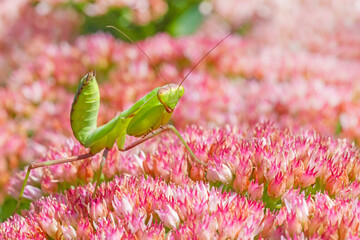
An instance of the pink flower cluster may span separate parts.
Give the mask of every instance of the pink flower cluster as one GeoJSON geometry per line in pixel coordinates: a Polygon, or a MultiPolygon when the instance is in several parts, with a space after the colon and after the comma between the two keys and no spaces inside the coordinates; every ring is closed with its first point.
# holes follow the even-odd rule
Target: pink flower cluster
{"type": "Polygon", "coordinates": [[[48,237],[52,238],[77,239],[81,238],[88,239],[130,239],[136,237],[140,239],[155,239],[164,238],[166,233],[168,239],[177,239],[181,237],[201,236],[202,239],[206,239],[210,236],[233,238],[240,235],[254,238],[262,229],[262,220],[264,216],[262,204],[251,201],[234,193],[223,193],[217,189],[210,189],[209,185],[202,183],[196,183],[192,187],[188,186],[183,187],[150,178],[121,177],[101,186],[95,198],[92,197],[93,185],[88,185],[84,187],[80,187],[67,191],[64,195],[56,194],[36,201],[28,211],[23,212],[23,216],[16,215],[0,225],[0,235],[5,238],[16,239],[24,239],[28,238],[37,239],[48,237]]]}
{"type": "Polygon", "coordinates": [[[310,52],[335,56],[340,58],[359,59],[359,53],[360,39],[359,35],[360,11],[359,2],[352,0],[347,0],[343,1],[331,0],[325,2],[321,0],[303,0],[273,1],[263,0],[257,1],[217,0],[213,0],[207,4],[212,13],[203,25],[202,31],[208,33],[213,33],[215,29],[235,29],[241,27],[248,28],[247,36],[260,45],[273,45],[280,46],[285,49],[291,49],[297,51],[300,49],[305,49],[310,52]]]}
{"type": "Polygon", "coordinates": [[[358,234],[360,221],[360,202],[356,199],[344,199],[340,198],[332,199],[326,194],[320,193],[307,197],[298,190],[286,190],[281,199],[282,207],[276,212],[265,209],[263,203],[250,200],[235,193],[223,191],[200,181],[191,185],[180,186],[151,178],[137,177],[122,177],[101,185],[95,197],[91,197],[95,186],[90,184],[69,190],[63,194],[55,194],[32,203],[29,211],[23,211],[23,216],[16,215],[0,225],[0,234],[3,238],[18,239],[41,239],[46,238],[83,239],[131,239],[135,237],[142,239],[168,239],[191,238],[208,239],[212,237],[219,238],[233,238],[250,239],[256,237],[260,239],[269,238],[294,238],[298,239],[317,238],[349,238],[354,237],[358,234]]]}
{"type": "Polygon", "coordinates": [[[244,131],[229,127],[228,128],[210,129],[195,127],[186,128],[185,137],[198,157],[210,165],[206,168],[201,167],[193,163],[191,167],[187,165],[187,158],[184,158],[184,147],[171,134],[165,137],[166,144],[159,144],[155,153],[147,155],[144,164],[145,172],[155,177],[161,176],[168,181],[181,185],[188,184],[193,180],[200,180],[207,181],[217,186],[221,185],[243,194],[248,193],[251,199],[257,200],[262,199],[267,201],[271,204],[281,197],[287,189],[299,188],[309,193],[324,191],[333,197],[355,198],[360,195],[358,170],[360,166],[359,151],[355,146],[346,140],[340,140],[321,136],[313,131],[306,131],[295,133],[288,129],[278,128],[268,122],[254,126],[253,130],[244,131]]]}
{"type": "MultiPolygon", "coordinates": [[[[313,131],[304,131],[300,133],[294,133],[287,129],[278,128],[267,122],[256,126],[251,130],[239,130],[230,127],[222,128],[214,128],[188,127],[183,135],[200,160],[209,163],[206,167],[198,165],[191,160],[184,147],[177,137],[170,133],[147,142],[135,149],[124,153],[120,152],[115,148],[111,150],[103,172],[105,179],[111,180],[114,176],[124,174],[138,176],[144,174],[154,177],[158,177],[181,186],[192,185],[197,181],[207,181],[213,186],[226,188],[241,194],[248,194],[251,200],[262,200],[271,208],[276,208],[279,200],[288,189],[301,189],[307,193],[326,192],[330,197],[355,198],[360,196],[359,172],[360,166],[359,150],[352,144],[345,140],[338,140],[328,137],[323,137],[313,131]],[[143,152],[137,153],[140,147],[143,152]]],[[[25,198],[36,199],[44,193],[54,193],[69,186],[87,183],[93,178],[94,172],[99,171],[100,154],[89,160],[80,161],[36,169],[31,172],[29,183],[25,189],[25,198]]],[[[50,150],[42,161],[64,158],[85,153],[85,149],[78,144],[71,141],[64,147],[50,150]]],[[[17,198],[24,177],[25,171],[12,178],[10,188],[12,195],[17,198]]]]}

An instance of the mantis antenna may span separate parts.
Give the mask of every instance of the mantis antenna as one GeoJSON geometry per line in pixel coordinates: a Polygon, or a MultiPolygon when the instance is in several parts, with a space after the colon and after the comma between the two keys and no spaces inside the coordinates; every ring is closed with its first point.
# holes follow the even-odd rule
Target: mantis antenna
{"type": "Polygon", "coordinates": [[[132,43],[141,51],[148,60],[154,69],[158,72],[165,82],[169,85],[169,83],[162,73],[160,72],[156,66],[142,48],[139,47],[137,43],[133,40],[126,34],[122,31],[114,26],[108,25],[107,28],[112,28],[118,31],[119,32],[132,43]]]}
{"type": "MultiPolygon", "coordinates": [[[[114,26],[108,25],[107,28],[112,28],[118,31],[139,49],[145,56],[148,60],[152,66],[160,75],[169,86],[170,86],[169,83],[162,73],[160,72],[156,66],[152,61],[148,55],[146,54],[144,50],[140,48],[136,42],[132,40],[129,36],[119,29],[114,26]]],[[[193,66],[187,74],[180,83],[176,91],[178,91],[180,86],[182,85],[182,84],[192,72],[208,55],[219,45],[233,33],[230,33],[227,35],[220,41],[209,50],[197,63],[193,65],[193,66]]]]}
{"type": "Polygon", "coordinates": [[[182,84],[187,78],[191,73],[205,58],[219,45],[233,33],[230,33],[227,35],[220,41],[209,50],[200,60],[201,61],[199,61],[195,64],[193,66],[187,74],[180,83],[178,88],[177,91],[182,84]]]}

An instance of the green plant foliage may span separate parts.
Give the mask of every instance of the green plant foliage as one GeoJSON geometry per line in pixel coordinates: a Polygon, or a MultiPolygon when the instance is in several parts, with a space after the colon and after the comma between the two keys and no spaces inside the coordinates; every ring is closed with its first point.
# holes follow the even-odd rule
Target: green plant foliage
{"type": "MultiPolygon", "coordinates": [[[[17,203],[17,199],[11,198],[13,197],[8,196],[0,207],[0,222],[3,222],[13,214],[17,203]]],[[[32,201],[25,199],[21,204],[19,208],[18,213],[20,213],[21,209],[29,209],[30,203],[32,201]]]]}
{"type": "Polygon", "coordinates": [[[134,18],[132,9],[126,8],[111,8],[106,14],[97,16],[89,16],[84,13],[84,6],[75,4],[73,7],[83,14],[84,18],[84,22],[81,29],[82,34],[87,34],[102,31],[109,32],[116,37],[127,41],[127,39],[119,33],[115,31],[106,28],[106,26],[111,25],[116,27],[128,34],[133,40],[137,41],[153,35],[159,32],[166,32],[175,37],[177,37],[191,34],[195,32],[203,21],[204,17],[199,11],[199,4],[202,2],[198,0],[190,0],[186,1],[182,0],[176,1],[168,1],[168,10],[164,15],[155,20],[143,25],[136,24],[133,20],[134,18]]]}
{"type": "Polygon", "coordinates": [[[189,35],[195,32],[196,30],[200,25],[203,20],[203,15],[199,12],[198,5],[194,5],[188,9],[168,25],[167,31],[172,35],[174,36],[178,36],[189,35]]]}

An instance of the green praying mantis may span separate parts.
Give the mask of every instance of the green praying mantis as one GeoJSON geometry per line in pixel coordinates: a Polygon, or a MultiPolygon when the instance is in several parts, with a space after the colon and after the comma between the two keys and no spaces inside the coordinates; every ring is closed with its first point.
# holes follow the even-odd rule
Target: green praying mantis
{"type": "MultiPolygon", "coordinates": [[[[75,95],[72,104],[70,116],[71,126],[74,136],[84,147],[89,148],[89,152],[85,154],[62,159],[40,162],[36,162],[29,165],[26,174],[20,193],[16,208],[19,208],[30,173],[32,169],[59,164],[81,160],[91,157],[102,151],[103,151],[101,160],[99,173],[96,178],[96,185],[93,194],[94,197],[100,182],[101,174],[107,158],[108,152],[116,143],[119,151],[126,151],[136,146],[165,131],[170,130],[174,132],[184,145],[193,159],[198,163],[205,166],[206,164],[198,159],[176,128],[168,123],[178,102],[183,95],[185,90],[182,84],[189,75],[198,65],[209,54],[231,34],[228,34],[207,52],[189,71],[179,84],[173,83],[156,88],[140,99],[132,106],[119,114],[107,123],[99,127],[97,125],[97,121],[100,102],[100,96],[99,89],[94,72],[90,72],[82,78],[75,95]],[[126,135],[140,138],[125,147],[125,141],[126,135]]],[[[144,51],[130,38],[124,33],[115,27],[109,26],[116,29],[121,33],[139,49],[147,58],[155,69],[156,68],[144,51]]]]}

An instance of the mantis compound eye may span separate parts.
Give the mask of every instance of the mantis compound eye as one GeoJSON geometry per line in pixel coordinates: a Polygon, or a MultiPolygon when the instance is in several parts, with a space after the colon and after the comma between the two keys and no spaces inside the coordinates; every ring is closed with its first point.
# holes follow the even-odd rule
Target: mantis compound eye
{"type": "Polygon", "coordinates": [[[183,87],[178,85],[179,84],[167,84],[160,88],[157,93],[157,96],[160,102],[165,108],[168,113],[172,113],[174,110],[179,100],[184,93],[184,89],[183,87]]]}
{"type": "Polygon", "coordinates": [[[161,97],[160,98],[158,93],[158,98],[161,103],[165,108],[166,112],[171,113],[175,110],[173,109],[172,109],[164,102],[163,101],[161,97]]]}

